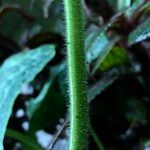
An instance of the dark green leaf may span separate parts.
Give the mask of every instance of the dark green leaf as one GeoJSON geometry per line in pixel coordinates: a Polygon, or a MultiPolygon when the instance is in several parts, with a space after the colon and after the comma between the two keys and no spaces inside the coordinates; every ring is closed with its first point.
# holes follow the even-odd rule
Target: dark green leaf
{"type": "Polygon", "coordinates": [[[55,55],[54,46],[50,45],[45,45],[31,51],[27,51],[20,53],[17,54],[7,59],[1,67],[0,70],[0,114],[4,114],[0,116],[0,149],[2,150],[3,148],[2,144],[7,124],[12,111],[12,108],[15,100],[21,91],[21,85],[28,82],[32,81],[35,77],[43,68],[54,56],[55,55]]]}
{"type": "Polygon", "coordinates": [[[114,67],[125,64],[128,60],[128,55],[126,51],[126,50],[123,49],[123,48],[115,46],[105,58],[104,60],[100,65],[100,67],[99,65],[101,71],[103,71],[112,68],[110,67],[114,67]]]}
{"type": "Polygon", "coordinates": [[[122,0],[118,0],[117,3],[118,11],[121,11],[129,7],[130,7],[131,3],[131,0],[127,0],[123,1],[122,0]]]}
{"type": "Polygon", "coordinates": [[[114,37],[114,39],[110,40],[108,44],[102,49],[101,50],[100,52],[97,60],[93,70],[92,73],[93,75],[99,67],[100,67],[104,60],[105,62],[108,60],[105,61],[106,57],[110,56],[111,54],[110,53],[112,49],[115,44],[116,43],[121,39],[119,38],[121,37],[118,36],[114,37]]]}
{"type": "Polygon", "coordinates": [[[62,71],[64,67],[63,62],[61,65],[57,65],[57,66],[51,68],[51,72],[49,80],[46,82],[42,89],[40,93],[37,97],[33,99],[33,98],[29,100],[28,107],[27,105],[28,116],[31,118],[33,114],[40,106],[48,93],[49,89],[50,89],[53,82],[56,76],[62,71]]]}
{"type": "Polygon", "coordinates": [[[55,72],[49,81],[44,87],[42,91],[35,101],[34,103],[34,100],[30,102],[30,108],[34,108],[34,113],[32,109],[32,116],[30,122],[29,133],[31,133],[31,134],[38,130],[46,128],[48,125],[50,131],[54,131],[55,129],[55,127],[61,117],[63,117],[64,113],[65,112],[66,112],[65,98],[61,91],[57,80],[55,79],[53,82],[54,77],[55,77],[61,72],[64,67],[64,65],[60,65],[62,66],[56,66],[53,71],[55,72]],[[48,117],[44,117],[48,115],[48,117]]]}
{"type": "Polygon", "coordinates": [[[126,15],[129,17],[130,17],[134,14],[132,13],[135,13],[138,8],[144,3],[144,0],[134,0],[133,3],[130,8],[126,11],[126,15]]]}
{"type": "Polygon", "coordinates": [[[32,138],[28,136],[18,132],[14,130],[8,129],[7,128],[6,135],[6,136],[10,137],[21,142],[22,143],[27,145],[29,149],[30,147],[30,150],[42,150],[41,146],[40,145],[36,143],[36,140],[35,142],[33,138],[32,140],[32,138]]]}
{"type": "Polygon", "coordinates": [[[109,4],[113,9],[114,10],[115,10],[116,12],[117,8],[116,2],[118,1],[114,0],[107,0],[109,4]]]}
{"type": "Polygon", "coordinates": [[[36,0],[27,1],[29,0],[16,0],[15,2],[11,0],[5,0],[3,3],[3,5],[8,5],[12,6],[14,5],[18,5],[20,9],[21,10],[25,12],[25,14],[29,15],[29,16],[34,18],[34,22],[29,20],[29,22],[25,17],[20,15],[20,13],[16,12],[8,11],[8,13],[5,13],[3,18],[1,21],[1,32],[6,36],[10,38],[13,38],[15,41],[16,42],[20,41],[24,36],[29,35],[29,37],[32,36],[37,33],[42,32],[46,32],[50,31],[50,32],[62,34],[65,33],[64,30],[63,11],[63,2],[59,0],[55,0],[47,9],[49,16],[48,15],[49,19],[45,18],[45,6],[47,1],[36,0]],[[8,26],[8,24],[11,24],[11,26],[8,26]],[[18,25],[19,23],[19,27],[17,28],[16,28],[18,25]]]}
{"type": "Polygon", "coordinates": [[[89,102],[93,100],[96,96],[100,94],[104,91],[110,86],[122,75],[133,73],[133,70],[127,67],[123,67],[121,68],[114,68],[105,72],[101,78],[96,83],[91,86],[89,86],[88,91],[88,100],[89,102]]]}
{"type": "Polygon", "coordinates": [[[102,79],[91,87],[89,88],[88,93],[88,100],[89,102],[93,100],[97,95],[101,94],[102,90],[103,91],[111,85],[117,78],[117,76],[115,77],[116,76],[109,77],[111,76],[109,76],[102,78],[102,79]]]}
{"type": "Polygon", "coordinates": [[[110,42],[108,38],[104,32],[99,32],[97,36],[96,34],[96,38],[95,36],[94,38],[91,42],[91,45],[87,46],[86,45],[86,49],[88,49],[87,54],[87,60],[89,63],[96,59],[102,52],[103,54],[104,49],[109,43],[110,42]]]}
{"type": "Polygon", "coordinates": [[[40,105],[42,101],[45,97],[48,91],[48,90],[50,87],[52,83],[53,79],[50,80],[46,83],[38,96],[34,99],[30,99],[27,107],[27,112],[29,117],[31,118],[33,114],[40,105]]]}
{"type": "Polygon", "coordinates": [[[130,45],[135,44],[135,43],[140,42],[148,38],[150,38],[150,19],[147,19],[147,20],[138,26],[129,36],[128,44],[130,45]]]}
{"type": "Polygon", "coordinates": [[[142,121],[146,119],[146,115],[147,111],[146,113],[146,108],[143,103],[134,99],[129,99],[131,100],[126,101],[125,108],[125,115],[127,119],[131,122],[136,121],[142,121]]]}
{"type": "Polygon", "coordinates": [[[131,0],[124,0],[126,1],[120,0],[108,0],[108,2],[113,9],[113,10],[117,12],[122,11],[129,7],[130,7],[131,3],[131,0]]]}

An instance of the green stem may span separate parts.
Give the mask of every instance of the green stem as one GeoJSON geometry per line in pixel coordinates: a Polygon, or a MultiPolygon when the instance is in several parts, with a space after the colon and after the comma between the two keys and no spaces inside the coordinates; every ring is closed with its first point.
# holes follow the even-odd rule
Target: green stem
{"type": "Polygon", "coordinates": [[[95,142],[99,150],[105,150],[105,149],[102,143],[96,133],[92,126],[90,124],[90,129],[91,135],[93,138],[93,139],[95,142]]]}
{"type": "Polygon", "coordinates": [[[84,45],[84,19],[82,7],[82,0],[64,0],[66,16],[67,34],[67,40],[68,62],[68,67],[69,83],[70,105],[71,120],[70,131],[70,150],[86,150],[88,144],[87,140],[88,124],[88,106],[87,101],[86,70],[85,52],[84,45]]]}

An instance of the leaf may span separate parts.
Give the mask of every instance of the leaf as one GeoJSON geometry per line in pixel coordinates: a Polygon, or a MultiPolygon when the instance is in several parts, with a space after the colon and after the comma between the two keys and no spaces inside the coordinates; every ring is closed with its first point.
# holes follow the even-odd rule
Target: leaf
{"type": "Polygon", "coordinates": [[[19,5],[21,10],[22,9],[25,12],[29,12],[26,14],[30,14],[35,20],[31,23],[27,23],[26,20],[21,17],[16,12],[8,13],[6,16],[5,14],[2,21],[1,19],[1,31],[3,34],[4,35],[10,38],[13,38],[15,42],[21,41],[19,40],[26,35],[28,35],[30,38],[32,31],[33,33],[33,29],[38,26],[40,32],[50,32],[55,33],[62,34],[66,33],[64,31],[63,10],[64,12],[63,6],[63,2],[60,0],[55,0],[52,4],[47,11],[49,11],[49,18],[47,19],[45,19],[45,4],[48,1],[32,0],[30,2],[26,0],[16,0],[15,2],[11,0],[5,0],[3,3],[3,5],[11,5],[11,6],[15,5],[19,5]],[[19,28],[16,28],[18,25],[19,22],[19,28]],[[8,24],[11,24],[11,26],[8,26],[8,24]],[[14,29],[15,27],[15,31],[14,29]]]}
{"type": "Polygon", "coordinates": [[[117,0],[117,3],[118,11],[121,11],[129,7],[130,7],[131,3],[131,0],[127,0],[123,1],[121,0],[117,0]]]}
{"type": "Polygon", "coordinates": [[[115,37],[111,40],[110,40],[109,44],[106,45],[105,48],[104,48],[101,50],[95,65],[93,69],[92,73],[93,75],[96,71],[101,65],[107,56],[110,56],[110,53],[112,49],[115,44],[116,43],[121,39],[119,38],[121,37],[117,36],[115,37]]]}
{"type": "Polygon", "coordinates": [[[89,63],[96,59],[97,57],[98,59],[99,54],[103,52],[102,51],[106,46],[110,42],[108,38],[104,32],[99,32],[99,34],[94,37],[93,41],[91,41],[92,44],[88,46],[86,46],[86,49],[88,49],[87,54],[87,60],[89,63]]]}
{"type": "Polygon", "coordinates": [[[117,78],[117,76],[115,77],[116,76],[112,77],[108,76],[103,78],[91,87],[89,88],[88,93],[88,101],[90,102],[98,95],[112,84],[117,78]]]}
{"type": "Polygon", "coordinates": [[[7,128],[6,135],[6,136],[10,137],[21,142],[22,143],[26,145],[31,149],[29,150],[42,150],[41,146],[38,144],[37,143],[37,142],[33,140],[33,139],[28,136],[18,132],[14,130],[8,129],[7,128]]]}
{"type": "Polygon", "coordinates": [[[45,99],[47,94],[48,94],[49,89],[50,89],[53,82],[56,76],[63,70],[64,66],[63,62],[61,65],[57,65],[51,68],[51,74],[49,75],[49,79],[45,84],[42,89],[40,93],[37,97],[33,99],[33,98],[29,100],[29,102],[27,106],[27,110],[29,118],[32,118],[32,116],[34,113],[40,106],[45,99]]]}
{"type": "Polygon", "coordinates": [[[56,78],[59,74],[64,68],[64,64],[62,63],[61,65],[57,66],[55,66],[52,70],[53,75],[50,75],[51,79],[49,79],[48,84],[47,82],[39,96],[37,98],[30,102],[30,107],[27,109],[31,109],[33,108],[31,116],[29,130],[29,134],[33,134],[35,131],[46,128],[48,125],[51,132],[55,130],[55,127],[59,119],[64,115],[66,111],[65,98],[61,91],[58,83],[58,79],[56,78]],[[44,116],[49,115],[48,118],[44,116]],[[41,96],[41,99],[38,98],[41,96]],[[33,106],[34,103],[34,108],[33,106]],[[44,96],[43,94],[44,92],[44,96]]]}
{"type": "Polygon", "coordinates": [[[2,34],[11,39],[13,38],[14,41],[17,42],[21,39],[20,38],[21,35],[24,31],[25,30],[29,28],[29,22],[27,25],[27,21],[29,21],[31,25],[31,21],[32,22],[32,24],[34,19],[32,15],[30,15],[28,10],[25,10],[25,8],[27,8],[25,4],[22,8],[19,4],[12,2],[14,3],[10,4],[6,2],[4,2],[3,7],[0,7],[0,14],[1,24],[1,28],[2,34]],[[19,22],[19,26],[20,27],[16,28],[18,25],[19,22]],[[11,26],[8,26],[8,24],[11,24],[11,26]],[[14,29],[15,27],[15,31],[14,29]]]}
{"type": "Polygon", "coordinates": [[[29,132],[30,135],[32,135],[38,130],[45,129],[47,126],[50,132],[54,132],[55,130],[56,125],[58,122],[60,118],[64,117],[66,111],[65,98],[63,94],[61,93],[60,88],[58,83],[58,79],[56,80],[55,78],[55,80],[48,90],[46,96],[40,105],[34,112],[30,121],[29,132]],[[47,116],[48,114],[48,117],[44,117],[47,116]]]}
{"type": "Polygon", "coordinates": [[[126,1],[120,0],[107,0],[108,2],[115,12],[123,11],[124,10],[129,7],[130,7],[131,3],[131,0],[124,0],[126,1]]]}
{"type": "Polygon", "coordinates": [[[1,7],[0,10],[0,19],[1,21],[3,17],[7,12],[11,11],[15,11],[19,13],[23,18],[28,20],[29,21],[33,21],[34,20],[33,17],[28,14],[27,15],[27,11],[26,13],[22,8],[21,9],[19,5],[5,5],[1,7]]]}
{"type": "Polygon", "coordinates": [[[150,142],[149,138],[145,138],[141,141],[143,146],[143,147],[145,150],[149,150],[150,146],[150,142]]]}
{"type": "Polygon", "coordinates": [[[133,99],[131,99],[127,101],[126,100],[125,109],[125,115],[127,119],[131,122],[136,121],[141,121],[146,119],[146,113],[147,115],[146,108],[143,103],[137,100],[136,101],[133,97],[133,99]]]}
{"type": "Polygon", "coordinates": [[[143,3],[145,1],[143,0],[133,0],[133,4],[139,5],[143,3]]]}
{"type": "Polygon", "coordinates": [[[21,85],[28,82],[32,81],[35,77],[43,68],[54,56],[55,55],[54,46],[52,45],[45,45],[31,51],[27,51],[14,55],[6,60],[0,69],[0,115],[1,113],[0,117],[0,149],[2,150],[3,148],[2,144],[7,124],[12,111],[12,108],[15,100],[21,91],[21,85]]]}
{"type": "Polygon", "coordinates": [[[27,113],[30,118],[31,118],[33,114],[40,105],[42,101],[45,97],[45,96],[48,92],[48,90],[50,87],[52,83],[53,79],[52,79],[47,82],[46,83],[38,96],[34,99],[30,99],[29,101],[30,102],[26,104],[28,104],[27,107],[27,113]]]}
{"type": "Polygon", "coordinates": [[[133,72],[134,71],[130,68],[126,67],[121,67],[123,68],[113,68],[103,73],[102,77],[97,81],[96,82],[96,83],[90,86],[89,85],[88,92],[88,101],[91,102],[96,96],[100,94],[110,86],[121,76],[127,74],[132,74],[133,72]]]}
{"type": "Polygon", "coordinates": [[[116,46],[115,46],[105,58],[103,62],[101,63],[99,67],[101,71],[103,71],[111,68],[114,67],[125,64],[127,61],[128,63],[128,55],[126,51],[126,50],[123,49],[123,48],[116,46]]]}
{"type": "Polygon", "coordinates": [[[144,0],[134,0],[133,3],[129,9],[127,10],[126,14],[129,18],[130,17],[134,14],[132,13],[135,13],[138,8],[144,3],[144,0]]]}
{"type": "Polygon", "coordinates": [[[129,37],[128,42],[129,45],[133,45],[134,44],[142,41],[148,38],[150,38],[150,19],[147,19],[146,21],[141,24],[131,33],[130,33],[129,37]]]}
{"type": "Polygon", "coordinates": [[[117,8],[116,1],[117,0],[107,0],[109,4],[113,9],[114,10],[116,11],[117,10],[116,6],[117,8]]]}

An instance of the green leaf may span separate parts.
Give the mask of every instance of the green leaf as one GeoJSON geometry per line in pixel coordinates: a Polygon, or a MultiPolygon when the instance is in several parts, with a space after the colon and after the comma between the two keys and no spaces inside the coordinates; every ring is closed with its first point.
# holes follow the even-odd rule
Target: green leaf
{"type": "Polygon", "coordinates": [[[141,24],[129,35],[128,44],[131,45],[142,41],[148,38],[150,38],[150,19],[147,19],[146,21],[141,24]]]}
{"type": "Polygon", "coordinates": [[[127,101],[126,100],[125,109],[125,115],[127,119],[131,122],[136,121],[141,121],[146,119],[146,115],[147,115],[146,109],[143,103],[133,98],[134,99],[131,99],[127,101]]]}
{"type": "Polygon", "coordinates": [[[28,136],[18,132],[14,130],[8,129],[6,131],[6,136],[10,137],[21,142],[22,143],[26,145],[31,149],[29,150],[42,150],[41,146],[39,144],[38,145],[36,141],[28,136]]]}
{"type": "Polygon", "coordinates": [[[112,7],[115,12],[123,11],[124,10],[129,7],[130,7],[131,3],[131,0],[107,0],[110,6],[112,7]]]}
{"type": "Polygon", "coordinates": [[[150,147],[150,142],[149,138],[144,138],[143,140],[142,138],[142,142],[141,140],[143,147],[143,149],[148,150],[150,147]]]}
{"type": "Polygon", "coordinates": [[[45,99],[47,95],[49,90],[50,90],[52,84],[55,78],[64,68],[64,64],[62,63],[61,65],[57,65],[51,68],[51,72],[49,76],[49,80],[46,82],[41,91],[39,95],[35,98],[30,99],[27,106],[27,110],[29,118],[32,118],[32,116],[37,109],[38,109],[45,99]]]}
{"type": "Polygon", "coordinates": [[[133,0],[133,4],[140,5],[145,1],[143,0],[133,0]]]}
{"type": "Polygon", "coordinates": [[[99,54],[98,58],[92,72],[93,75],[96,71],[101,65],[108,55],[109,56],[111,55],[109,54],[112,50],[112,49],[115,44],[116,43],[121,39],[119,38],[121,37],[117,36],[115,37],[111,40],[109,42],[103,49],[102,48],[99,54]]]}
{"type": "Polygon", "coordinates": [[[40,93],[35,99],[31,99],[29,102],[28,107],[28,112],[30,119],[29,134],[32,135],[33,135],[35,131],[42,129],[43,129],[48,126],[49,126],[50,131],[54,131],[55,129],[56,124],[61,117],[65,114],[66,110],[65,100],[65,96],[63,95],[59,84],[58,83],[58,76],[64,71],[65,67],[64,63],[62,63],[60,64],[55,66],[51,68],[51,69],[48,82],[47,81],[40,93]],[[49,114],[49,118],[45,117],[48,113],[49,114]],[[58,110],[60,111],[55,111],[58,110]],[[56,113],[53,113],[54,112],[56,113]]]}
{"type": "Polygon", "coordinates": [[[34,135],[34,133],[38,130],[45,129],[47,126],[50,132],[56,131],[55,130],[56,124],[57,124],[60,118],[64,117],[66,111],[65,98],[63,94],[61,93],[60,88],[58,83],[58,79],[55,79],[51,86],[49,88],[47,93],[45,97],[42,101],[41,103],[34,112],[32,116],[30,121],[29,132],[30,135],[34,135]],[[44,117],[47,116],[48,114],[48,117],[44,117]]]}
{"type": "Polygon", "coordinates": [[[122,75],[134,73],[132,72],[134,71],[130,68],[126,67],[121,67],[123,68],[113,68],[103,73],[102,77],[97,81],[96,82],[95,84],[89,86],[88,91],[88,101],[91,102],[96,96],[100,94],[110,86],[122,75]]]}
{"type": "Polygon", "coordinates": [[[144,3],[144,0],[134,0],[133,3],[129,9],[127,10],[126,14],[129,18],[130,17],[134,14],[132,13],[135,13],[138,8],[144,3]]]}
{"type": "Polygon", "coordinates": [[[50,32],[62,34],[65,33],[64,30],[63,11],[63,2],[60,0],[54,0],[54,1],[49,7],[45,6],[47,2],[48,1],[34,0],[14,0],[16,1],[9,0],[5,0],[3,3],[3,5],[9,5],[10,7],[14,5],[18,5],[21,10],[27,14],[27,16],[30,16],[34,18],[34,21],[30,20],[31,19],[26,19],[27,17],[22,16],[17,12],[8,11],[8,13],[4,13],[3,15],[4,15],[3,19],[1,19],[1,30],[2,34],[6,36],[6,37],[13,38],[15,41],[16,42],[20,41],[20,37],[21,39],[24,34],[28,34],[32,35],[36,33],[33,30],[38,27],[38,32],[46,32],[50,31],[50,32]],[[49,18],[47,19],[43,16],[45,16],[45,12],[46,10],[49,15],[49,18]],[[19,22],[19,28],[16,28],[16,27],[18,24],[19,22]],[[8,24],[11,24],[11,26],[8,26],[8,24]]]}
{"type": "Polygon", "coordinates": [[[29,103],[27,103],[27,113],[30,118],[31,118],[33,114],[40,105],[42,101],[45,97],[45,96],[48,92],[48,90],[50,87],[52,83],[53,79],[49,79],[51,80],[47,81],[43,88],[38,96],[34,99],[33,98],[29,100],[29,103]]]}
{"type": "Polygon", "coordinates": [[[86,49],[88,49],[87,54],[87,60],[89,63],[96,59],[103,51],[106,46],[107,45],[108,45],[110,41],[109,40],[105,33],[103,32],[99,32],[95,37],[94,35],[94,39],[90,42],[92,44],[90,45],[86,45],[86,49]]]}
{"type": "Polygon", "coordinates": [[[99,65],[101,71],[107,70],[113,67],[114,67],[125,64],[127,61],[128,63],[128,55],[126,51],[122,48],[117,46],[115,46],[105,58],[103,62],[99,65]]]}
{"type": "Polygon", "coordinates": [[[97,95],[101,94],[101,92],[102,92],[107,88],[113,83],[114,83],[114,82],[117,78],[117,76],[108,76],[110,75],[103,77],[102,79],[95,84],[93,86],[89,87],[88,94],[88,100],[89,102],[93,100],[97,95]]]}
{"type": "Polygon", "coordinates": [[[116,0],[107,0],[109,4],[113,9],[114,10],[116,10],[116,0]]]}
{"type": "Polygon", "coordinates": [[[43,68],[54,56],[55,55],[54,46],[50,45],[45,45],[31,51],[27,51],[14,55],[6,60],[0,69],[0,115],[1,113],[0,117],[0,149],[2,150],[3,148],[2,144],[7,124],[12,111],[12,108],[15,100],[21,91],[21,85],[28,82],[32,81],[35,77],[43,68]]]}
{"type": "Polygon", "coordinates": [[[124,0],[118,0],[117,3],[118,11],[121,11],[129,7],[130,7],[131,3],[131,0],[127,0],[123,1],[124,0]]]}

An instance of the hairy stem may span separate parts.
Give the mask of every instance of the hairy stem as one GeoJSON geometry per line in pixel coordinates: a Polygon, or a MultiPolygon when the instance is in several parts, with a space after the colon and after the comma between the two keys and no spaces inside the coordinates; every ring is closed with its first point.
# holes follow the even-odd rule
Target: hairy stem
{"type": "Polygon", "coordinates": [[[82,6],[82,1],[80,0],[64,0],[66,16],[67,32],[67,41],[68,63],[68,71],[69,83],[70,105],[71,122],[70,129],[70,145],[69,149],[72,150],[86,150],[87,148],[88,117],[88,106],[87,102],[86,71],[85,51],[84,46],[84,20],[82,6]]]}

